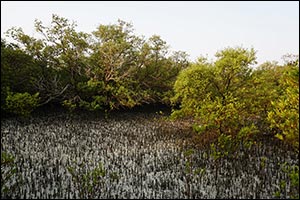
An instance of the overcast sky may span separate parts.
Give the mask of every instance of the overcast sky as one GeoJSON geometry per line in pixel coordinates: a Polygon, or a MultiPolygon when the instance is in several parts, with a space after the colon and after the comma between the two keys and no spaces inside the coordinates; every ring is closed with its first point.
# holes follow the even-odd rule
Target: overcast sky
{"type": "Polygon", "coordinates": [[[39,19],[46,25],[50,23],[52,14],[57,14],[60,16],[76,22],[78,26],[78,30],[90,33],[95,30],[99,24],[114,24],[119,19],[132,23],[137,35],[142,35],[149,37],[154,34],[160,35],[170,46],[172,50],[181,50],[187,52],[190,56],[191,61],[195,61],[198,56],[203,55],[211,59],[217,51],[221,50],[227,47],[232,47],[241,46],[245,48],[249,48],[253,47],[257,52],[257,60],[259,64],[268,61],[282,61],[281,57],[285,54],[290,53],[299,55],[299,1],[271,1],[261,2],[263,1],[220,2],[168,1],[164,2],[160,1],[130,1],[106,1],[101,1],[97,2],[93,1],[46,1],[34,2],[23,1],[17,2],[1,1],[1,37],[3,38],[6,30],[14,26],[23,28],[24,32],[30,35],[34,35],[34,20],[39,19]]]}

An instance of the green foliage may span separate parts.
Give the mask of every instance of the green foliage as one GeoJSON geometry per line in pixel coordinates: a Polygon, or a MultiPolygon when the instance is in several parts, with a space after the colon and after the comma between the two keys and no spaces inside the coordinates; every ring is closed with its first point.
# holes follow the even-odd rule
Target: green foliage
{"type": "Polygon", "coordinates": [[[194,124],[192,127],[194,131],[200,134],[204,132],[207,128],[207,126],[202,125],[194,124]]]}
{"type": "Polygon", "coordinates": [[[256,133],[258,133],[258,131],[254,124],[250,125],[252,126],[248,126],[241,128],[237,135],[229,135],[222,133],[222,134],[218,136],[217,141],[211,144],[210,147],[212,152],[211,156],[216,160],[223,157],[230,157],[234,158],[239,154],[236,154],[236,150],[242,145],[242,147],[247,148],[249,149],[255,142],[253,138],[256,133]]]}
{"type": "Polygon", "coordinates": [[[286,187],[287,183],[285,180],[281,180],[280,183],[279,188],[274,194],[275,197],[279,197],[278,198],[283,196],[284,198],[284,194],[288,195],[289,197],[290,198],[295,199],[299,199],[299,166],[295,165],[289,165],[285,162],[280,165],[280,169],[288,175],[288,181],[290,184],[290,190],[287,191],[286,187]]]}
{"type": "MultiPolygon", "coordinates": [[[[246,128],[250,124],[244,120],[246,114],[245,104],[239,95],[239,91],[246,85],[246,82],[249,78],[251,69],[248,67],[255,62],[255,55],[254,50],[247,51],[247,50],[239,48],[229,48],[217,53],[216,55],[218,59],[215,63],[209,63],[204,59],[199,59],[198,63],[194,64],[189,68],[180,73],[175,83],[174,88],[175,94],[171,101],[175,104],[180,102],[180,109],[173,112],[171,117],[175,118],[187,116],[191,116],[198,122],[192,126],[196,132],[203,132],[208,131],[217,132],[219,136],[220,149],[226,146],[225,138],[229,139],[229,138],[242,140],[241,134],[248,131],[246,128]],[[225,142],[224,145],[220,143],[225,142]]],[[[227,154],[227,150],[223,153],[227,154]]],[[[215,146],[212,147],[214,150],[215,146]]]]}
{"type": "Polygon", "coordinates": [[[8,44],[3,40],[1,40],[1,110],[5,110],[7,95],[11,93],[8,92],[11,91],[17,93],[23,93],[27,92],[31,94],[38,92],[35,86],[35,82],[40,74],[40,66],[32,57],[28,55],[24,52],[17,46],[12,44],[8,44]]]}
{"type": "Polygon", "coordinates": [[[73,167],[68,166],[68,172],[72,175],[72,179],[74,183],[76,188],[79,192],[80,199],[81,198],[96,198],[99,191],[102,186],[103,188],[103,182],[102,178],[106,175],[106,171],[103,167],[101,163],[97,166],[97,167],[90,171],[88,171],[84,173],[82,170],[78,169],[77,170],[73,167]]]}
{"type": "Polygon", "coordinates": [[[171,117],[176,118],[176,117],[195,116],[199,108],[200,102],[205,102],[206,97],[210,96],[209,88],[210,86],[210,79],[212,75],[211,69],[207,64],[199,63],[201,64],[196,64],[180,72],[174,85],[175,96],[170,100],[174,104],[181,103],[181,109],[173,112],[171,117]]]}
{"type": "MultiPolygon", "coordinates": [[[[298,83],[299,75],[298,62],[294,61],[283,66],[279,66],[275,63],[268,62],[253,70],[250,66],[256,63],[255,51],[252,49],[249,50],[238,47],[236,48],[227,48],[216,53],[216,61],[211,63],[204,58],[199,58],[198,62],[194,63],[188,68],[180,72],[174,85],[174,95],[171,99],[172,105],[179,105],[179,109],[172,111],[171,118],[191,117],[194,121],[193,128],[194,132],[203,133],[207,132],[216,133],[219,138],[218,144],[212,148],[218,151],[222,151],[225,140],[230,138],[233,147],[237,149],[237,144],[241,143],[246,147],[250,147],[253,143],[253,138],[260,132],[271,132],[270,127],[279,129],[280,131],[273,130],[278,138],[289,141],[299,148],[299,90],[298,83]]],[[[227,150],[223,152],[227,154],[227,150]]]]}
{"type": "Polygon", "coordinates": [[[261,159],[260,164],[261,168],[265,168],[267,159],[267,157],[261,157],[261,159]]]}
{"type": "Polygon", "coordinates": [[[299,71],[298,62],[295,62],[295,65],[289,66],[286,69],[284,76],[279,80],[285,89],[283,91],[282,95],[277,98],[277,100],[272,100],[272,110],[269,111],[267,119],[270,123],[271,128],[276,128],[280,130],[275,136],[279,139],[286,141],[292,144],[295,148],[295,149],[299,151],[299,71]]]}
{"type": "MultiPolygon", "coordinates": [[[[180,109],[172,113],[172,116],[176,118],[176,115],[181,116],[192,116],[201,121],[202,125],[214,125],[222,131],[223,122],[232,117],[235,117],[237,113],[241,115],[243,105],[239,98],[237,90],[242,86],[249,75],[250,70],[249,65],[253,64],[255,58],[253,50],[249,51],[239,48],[228,48],[216,54],[219,59],[214,63],[210,64],[206,60],[200,59],[199,62],[184,70],[179,75],[174,86],[175,96],[171,99],[174,104],[180,102],[180,109]],[[224,116],[225,114],[229,116],[224,116]]],[[[239,119],[234,119],[232,120],[236,121],[239,119]]]]}
{"type": "Polygon", "coordinates": [[[256,63],[255,49],[247,49],[240,47],[226,48],[216,53],[216,61],[209,61],[201,56],[196,63],[189,64],[186,53],[179,51],[170,53],[168,44],[158,35],[153,35],[148,39],[135,35],[132,24],[119,20],[116,24],[100,25],[90,34],[76,31],[77,25],[62,17],[53,14],[50,26],[44,26],[40,20],[35,20],[35,28],[40,37],[35,38],[25,34],[21,28],[11,28],[6,33],[15,40],[18,44],[8,44],[2,39],[1,44],[1,109],[6,111],[23,115],[28,115],[35,107],[51,103],[60,103],[72,110],[80,108],[92,111],[103,110],[107,113],[113,109],[127,108],[150,103],[162,103],[180,108],[173,110],[171,117],[175,119],[184,117],[193,118],[193,129],[198,133],[213,132],[219,136],[223,134],[230,135],[235,140],[250,139],[251,134],[258,131],[269,133],[286,142],[298,149],[299,145],[299,76],[298,57],[290,55],[284,57],[286,63],[281,67],[275,62],[266,62],[254,70],[251,66],[256,63]]]}
{"type": "Polygon", "coordinates": [[[266,62],[261,65],[254,70],[242,90],[239,91],[239,95],[240,99],[244,105],[244,110],[246,111],[246,115],[244,115],[244,119],[250,123],[255,124],[260,132],[271,136],[276,134],[275,130],[271,130],[270,123],[267,118],[269,113],[272,109],[272,101],[279,98],[281,96],[284,89],[283,85],[281,84],[279,80],[282,79],[286,66],[280,66],[275,62],[266,62]]]}
{"type": "Polygon", "coordinates": [[[32,95],[26,92],[24,93],[15,93],[8,91],[8,93],[6,99],[5,110],[6,110],[15,114],[23,116],[27,116],[38,106],[39,100],[39,93],[32,95]]]}
{"type": "Polygon", "coordinates": [[[96,43],[92,46],[93,52],[89,60],[90,64],[89,73],[89,81],[97,82],[101,82],[102,89],[95,91],[96,94],[105,96],[107,101],[103,106],[109,109],[117,109],[121,107],[130,108],[143,103],[151,103],[160,102],[169,103],[168,99],[171,95],[171,90],[177,74],[182,67],[186,64],[186,54],[177,52],[171,57],[167,58],[166,55],[168,51],[166,44],[159,36],[153,36],[147,41],[133,34],[132,24],[119,20],[118,24],[110,25],[100,25],[97,30],[92,33],[96,39],[96,43]]]}
{"type": "Polygon", "coordinates": [[[200,175],[202,177],[206,172],[206,168],[204,167],[202,168],[197,168],[194,173],[196,174],[194,175],[200,175]]]}
{"type": "Polygon", "coordinates": [[[14,163],[14,158],[12,155],[5,152],[1,152],[1,199],[4,198],[11,198],[11,196],[14,192],[16,188],[16,183],[12,185],[8,185],[8,184],[11,180],[13,178],[16,176],[16,167],[14,163]]]}
{"type": "Polygon", "coordinates": [[[63,106],[67,107],[70,111],[74,111],[75,107],[76,109],[76,104],[74,104],[72,100],[64,100],[62,104],[63,106]]]}
{"type": "MultiPolygon", "coordinates": [[[[27,92],[31,94],[39,92],[41,101],[40,105],[51,103],[60,103],[72,110],[79,108],[95,111],[102,110],[108,111],[121,108],[131,108],[140,104],[159,103],[169,104],[173,85],[180,70],[188,66],[187,53],[179,51],[170,53],[167,43],[155,34],[147,40],[134,34],[132,24],[119,20],[116,24],[100,25],[90,34],[76,31],[76,24],[63,17],[53,14],[51,23],[48,27],[38,20],[34,21],[35,30],[41,36],[37,38],[25,34],[21,28],[11,28],[5,33],[17,42],[17,45],[7,45],[2,41],[1,46],[1,77],[2,89],[9,87],[15,92],[27,92]],[[16,83],[22,83],[23,88],[16,83]],[[27,81],[25,85],[23,78],[27,81]]],[[[6,94],[1,91],[1,106],[5,105],[6,94]]]]}
{"type": "Polygon", "coordinates": [[[85,199],[96,198],[98,197],[99,192],[104,185],[104,178],[106,175],[110,175],[109,176],[112,181],[116,181],[120,178],[116,172],[112,172],[108,174],[106,168],[105,170],[101,162],[99,165],[93,169],[88,171],[83,171],[82,166],[82,165],[77,168],[69,166],[67,169],[68,171],[71,175],[76,188],[79,192],[79,195],[81,199],[85,199]]]}
{"type": "Polygon", "coordinates": [[[256,125],[252,124],[251,125],[245,126],[241,128],[237,136],[237,141],[241,141],[239,142],[242,143],[244,147],[249,149],[254,144],[256,144],[255,139],[256,137],[260,132],[257,127],[256,125]]]}

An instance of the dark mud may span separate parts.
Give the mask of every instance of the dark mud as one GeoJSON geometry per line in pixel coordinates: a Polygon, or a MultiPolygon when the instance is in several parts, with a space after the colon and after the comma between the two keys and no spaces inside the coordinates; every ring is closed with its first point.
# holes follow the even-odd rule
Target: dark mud
{"type": "Polygon", "coordinates": [[[274,194],[280,187],[280,182],[284,180],[287,184],[281,198],[290,198],[291,185],[288,174],[281,170],[280,165],[285,162],[291,165],[299,163],[298,155],[268,141],[254,146],[249,150],[240,150],[238,158],[232,159],[222,159],[217,162],[212,158],[210,150],[196,150],[188,158],[185,154],[183,131],[179,126],[174,125],[173,130],[168,132],[159,119],[163,117],[152,110],[145,112],[137,111],[113,113],[106,119],[104,115],[81,113],[70,114],[59,112],[38,115],[26,120],[18,120],[12,117],[1,120],[1,150],[13,154],[19,176],[14,176],[7,185],[16,185],[15,191],[11,194],[10,198],[79,198],[79,193],[67,169],[68,165],[86,171],[91,170],[101,162],[108,173],[104,176],[102,185],[94,198],[216,198],[275,198],[274,194]],[[114,180],[108,175],[113,172],[119,177],[114,180]],[[187,160],[191,161],[191,167],[187,169],[187,160]]]}

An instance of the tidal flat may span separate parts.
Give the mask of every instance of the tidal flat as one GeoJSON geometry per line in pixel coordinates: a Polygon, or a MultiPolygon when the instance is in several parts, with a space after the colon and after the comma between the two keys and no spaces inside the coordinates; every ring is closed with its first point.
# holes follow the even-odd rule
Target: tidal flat
{"type": "Polygon", "coordinates": [[[55,112],[45,115],[32,117],[26,120],[19,120],[13,117],[1,119],[1,151],[11,154],[14,158],[16,172],[5,185],[10,191],[0,197],[41,199],[52,198],[91,198],[80,193],[79,188],[74,181],[67,167],[72,167],[81,173],[86,173],[94,169],[101,164],[105,172],[93,194],[92,198],[167,198],[171,199],[204,198],[289,198],[293,189],[289,174],[283,171],[281,165],[285,163],[290,166],[299,164],[299,158],[297,154],[271,142],[265,141],[246,150],[241,149],[236,159],[220,159],[217,164],[211,155],[211,149],[193,149],[190,155],[185,154],[190,149],[184,145],[185,139],[181,135],[182,130],[174,125],[174,130],[167,133],[163,127],[162,116],[154,112],[124,112],[111,115],[107,117],[75,113],[71,114],[55,112]],[[284,188],[281,186],[284,181],[284,188]]]}

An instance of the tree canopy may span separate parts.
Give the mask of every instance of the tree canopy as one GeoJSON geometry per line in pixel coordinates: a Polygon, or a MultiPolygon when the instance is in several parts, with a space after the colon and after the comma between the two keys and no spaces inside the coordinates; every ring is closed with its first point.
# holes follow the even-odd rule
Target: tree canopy
{"type": "MultiPolygon", "coordinates": [[[[1,55],[3,59],[1,63],[2,99],[1,109],[8,111],[8,108],[4,106],[8,97],[13,94],[8,92],[8,87],[10,92],[28,92],[28,96],[38,93],[39,98],[34,107],[51,103],[59,103],[71,109],[80,108],[91,110],[109,110],[133,107],[137,105],[153,103],[169,103],[168,99],[171,95],[173,84],[179,71],[188,66],[187,54],[181,51],[171,52],[165,41],[159,35],[154,35],[148,39],[135,35],[132,24],[119,20],[116,24],[100,25],[91,34],[76,31],[76,23],[72,23],[67,19],[53,14],[51,24],[45,27],[40,20],[35,20],[35,29],[40,35],[36,38],[25,34],[21,28],[11,28],[6,33],[15,40],[17,44],[8,44],[3,40],[1,44],[1,55]]],[[[32,107],[24,103],[24,107],[32,107]]]]}
{"type": "Polygon", "coordinates": [[[228,48],[216,53],[216,61],[211,63],[207,62],[206,58],[202,58],[188,68],[180,72],[174,85],[175,96],[171,99],[173,104],[179,104],[179,109],[174,109],[172,113],[172,118],[192,117],[194,120],[194,130],[200,133],[216,134],[216,140],[222,138],[227,137],[244,141],[253,138],[257,133],[274,135],[278,138],[291,143],[294,147],[299,148],[299,75],[298,57],[295,57],[281,67],[278,63],[267,62],[255,69],[251,66],[256,62],[255,51],[237,47],[235,48],[228,48]]]}
{"type": "Polygon", "coordinates": [[[1,38],[1,110],[10,113],[21,115],[28,115],[38,107],[50,104],[60,104],[72,110],[80,108],[92,111],[100,110],[107,111],[123,108],[131,108],[139,105],[160,103],[173,106],[171,118],[193,118],[193,127],[196,132],[215,135],[218,141],[232,140],[249,141],[258,133],[271,135],[290,144],[297,149],[299,145],[299,56],[288,55],[284,56],[285,64],[279,65],[275,62],[266,62],[257,68],[253,67],[256,62],[256,53],[254,49],[248,49],[240,47],[229,47],[219,51],[215,54],[216,60],[210,62],[204,57],[200,57],[197,62],[189,63],[187,52],[179,51],[170,51],[169,46],[160,36],[156,35],[147,38],[134,34],[133,24],[120,20],[115,24],[105,25],[101,24],[91,33],[77,31],[75,23],[57,15],[53,15],[50,25],[46,26],[39,20],[35,20],[34,24],[38,37],[29,36],[20,28],[13,27],[7,31],[7,35],[14,39],[15,43],[8,43],[1,38]]]}

